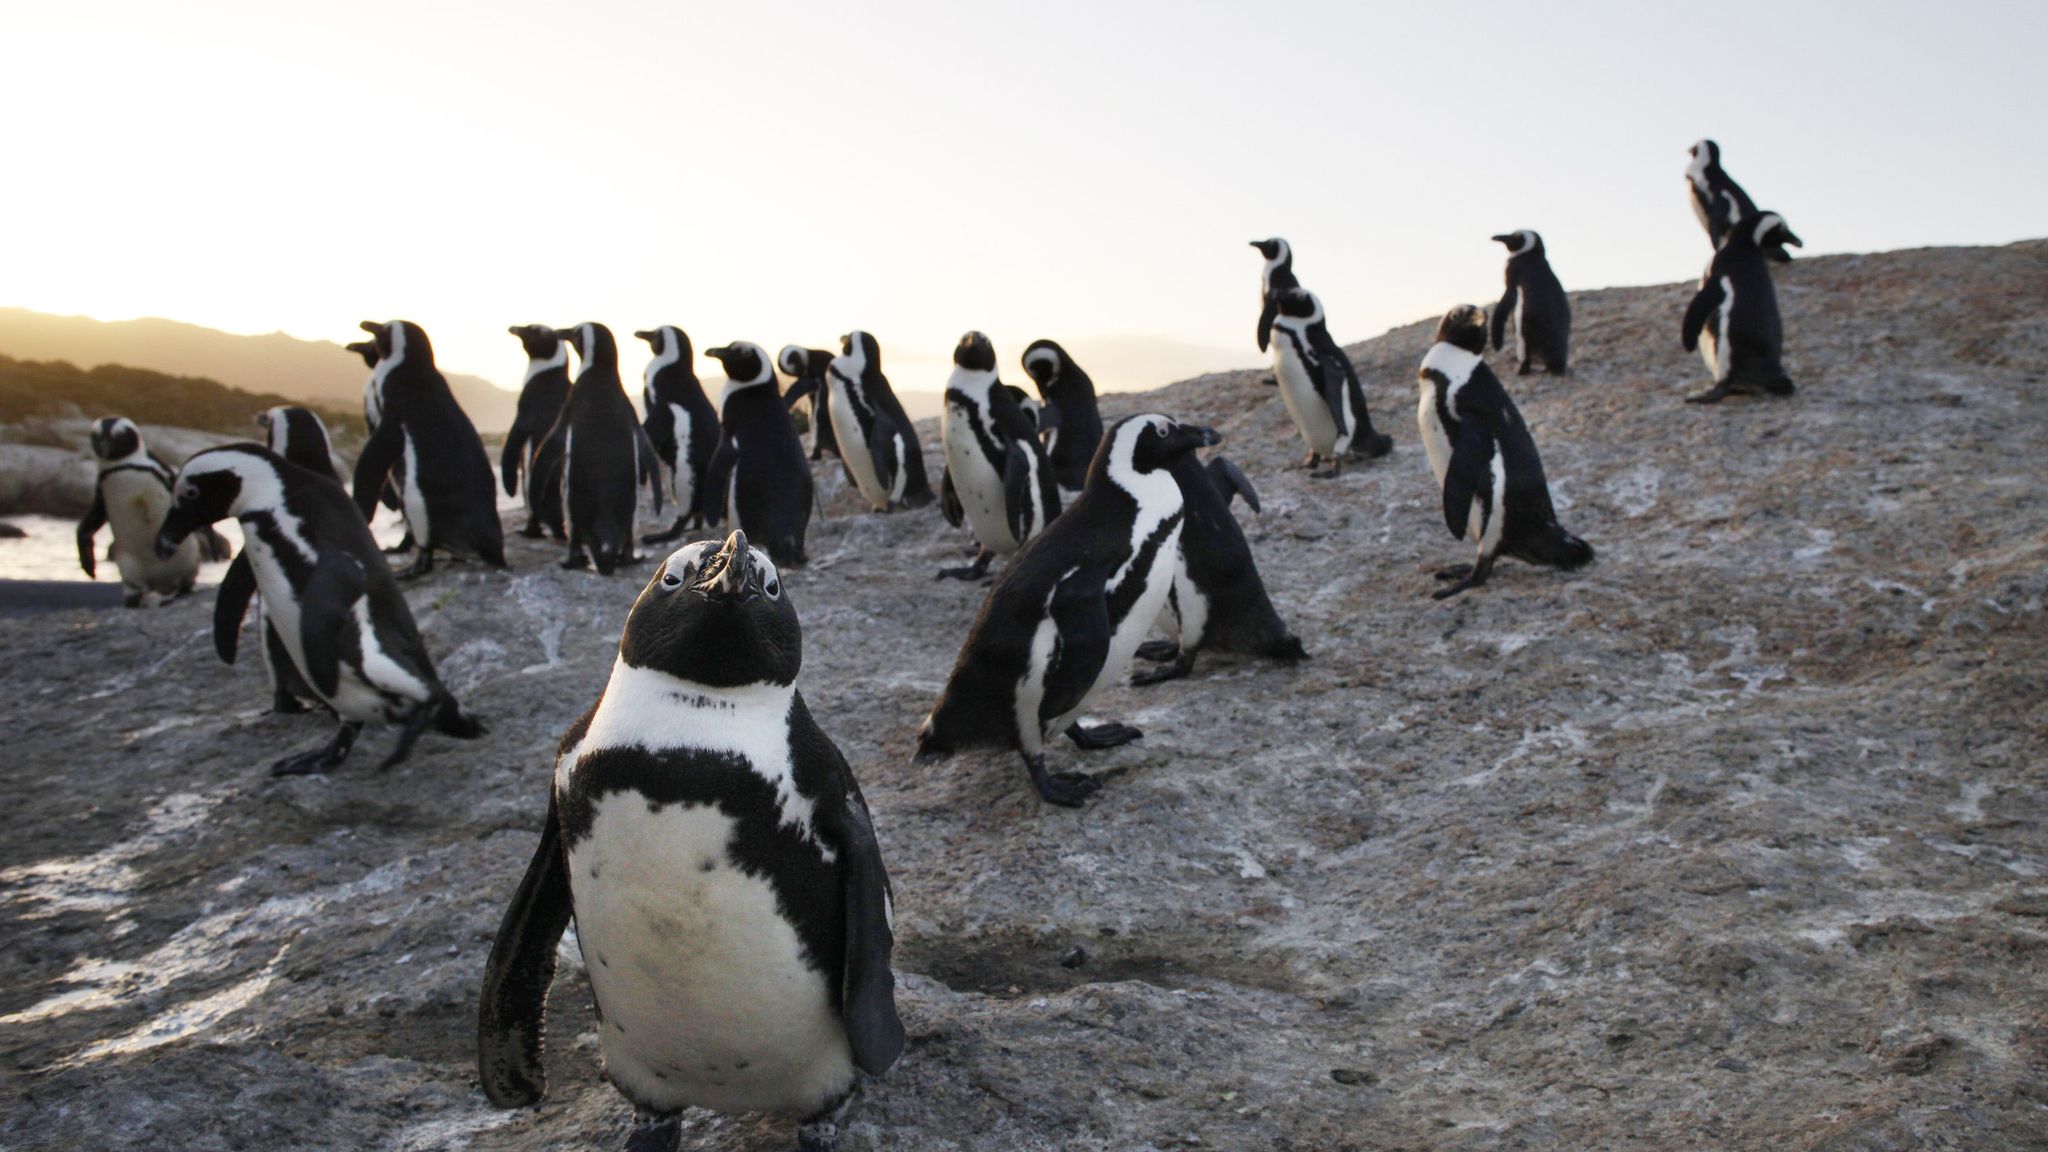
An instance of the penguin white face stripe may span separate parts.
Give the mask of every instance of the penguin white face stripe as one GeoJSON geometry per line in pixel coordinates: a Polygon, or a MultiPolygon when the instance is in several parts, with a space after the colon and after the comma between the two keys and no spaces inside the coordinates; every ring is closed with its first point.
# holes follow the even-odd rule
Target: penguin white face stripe
{"type": "Polygon", "coordinates": [[[1172,423],[1162,416],[1152,415],[1127,422],[1117,429],[1107,460],[1109,478],[1131,495],[1137,506],[1130,543],[1132,556],[1113,574],[1106,586],[1109,591],[1116,590],[1138,560],[1144,543],[1165,519],[1182,510],[1178,483],[1165,468],[1142,473],[1135,468],[1134,459],[1137,441],[1147,430],[1169,431],[1172,423]]]}
{"type": "Polygon", "coordinates": [[[1057,370],[1058,357],[1048,348],[1039,348],[1029,352],[1025,358],[1025,365],[1028,372],[1036,368],[1042,368],[1055,374],[1057,370]]]}
{"type": "Polygon", "coordinates": [[[541,373],[556,368],[565,367],[568,361],[568,349],[566,343],[558,340],[554,352],[546,359],[530,358],[523,383],[529,383],[541,373]]]}
{"type": "Polygon", "coordinates": [[[384,407],[383,390],[390,374],[403,363],[406,353],[406,340],[405,329],[402,324],[394,323],[386,328],[392,348],[389,354],[381,357],[373,370],[365,391],[374,399],[374,406],[380,418],[384,407]]]}
{"type": "Polygon", "coordinates": [[[643,375],[644,384],[650,390],[648,395],[652,396],[651,390],[656,377],[662,370],[678,362],[681,357],[681,342],[677,340],[671,329],[664,327],[659,332],[661,339],[659,352],[647,365],[643,375]]]}
{"type": "Polygon", "coordinates": [[[267,514],[285,540],[293,546],[308,564],[317,564],[318,553],[305,535],[302,521],[286,507],[281,477],[267,461],[237,452],[221,452],[189,464],[181,476],[181,481],[189,481],[205,475],[233,474],[238,480],[238,492],[228,511],[238,518],[251,514],[267,514]]]}

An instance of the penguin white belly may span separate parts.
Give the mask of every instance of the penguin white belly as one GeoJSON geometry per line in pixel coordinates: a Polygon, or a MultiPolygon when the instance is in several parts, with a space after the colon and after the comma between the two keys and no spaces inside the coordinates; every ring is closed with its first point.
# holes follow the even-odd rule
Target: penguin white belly
{"type": "Polygon", "coordinates": [[[1518,294],[1515,308],[1511,319],[1516,341],[1516,352],[1518,361],[1527,362],[1529,341],[1525,330],[1526,316],[1526,304],[1527,290],[1518,294]]]}
{"type": "Polygon", "coordinates": [[[1505,524],[1504,508],[1506,484],[1504,457],[1497,444],[1491,463],[1492,481],[1490,500],[1483,501],[1475,495],[1468,521],[1468,537],[1477,543],[1482,553],[1493,554],[1499,547],[1505,524]]]}
{"type": "Polygon", "coordinates": [[[171,505],[171,494],[153,473],[129,468],[109,472],[100,480],[100,490],[113,540],[112,554],[124,586],[162,594],[175,593],[195,577],[199,564],[200,541],[196,534],[185,539],[169,560],[157,560],[153,543],[171,505]]]}
{"type": "Polygon", "coordinates": [[[770,882],[748,875],[728,855],[735,822],[711,805],[670,804],[654,810],[639,792],[611,793],[594,805],[591,832],[568,852],[578,940],[603,1020],[599,1030],[608,1073],[637,1101],[662,1109],[693,1105],[727,1111],[813,1112],[848,1090],[855,1075],[849,1045],[824,977],[806,963],[800,938],[781,913],[770,882]]]}
{"type": "Polygon", "coordinates": [[[1173,582],[1173,604],[1177,606],[1177,615],[1170,606],[1165,615],[1176,618],[1177,640],[1185,651],[1198,647],[1206,635],[1206,623],[1209,616],[1209,603],[1206,596],[1189,578],[1184,562],[1176,566],[1173,582]]]}
{"type": "Polygon", "coordinates": [[[840,450],[840,454],[864,499],[877,511],[886,510],[890,497],[881,485],[865,434],[861,427],[845,386],[835,381],[831,385],[830,409],[835,436],[840,450]]]}
{"type": "Polygon", "coordinates": [[[1728,329],[1736,298],[1733,284],[1730,278],[1721,278],[1722,302],[1700,334],[1699,349],[1703,360],[1717,383],[1725,382],[1732,364],[1732,357],[1727,356],[1728,329]]]}
{"type": "Polygon", "coordinates": [[[943,422],[942,432],[948,466],[954,486],[978,542],[983,549],[998,554],[1015,552],[1019,546],[1009,529],[1004,480],[989,463],[967,419],[955,416],[949,410],[943,422]]]}
{"type": "Polygon", "coordinates": [[[688,456],[693,430],[688,409],[679,404],[669,404],[674,424],[673,433],[676,446],[675,458],[671,462],[671,492],[680,513],[688,513],[695,496],[694,488],[696,480],[689,463],[688,456]]]}
{"type": "MultiPolygon", "coordinates": [[[[1121,681],[1134,656],[1166,605],[1168,594],[1174,584],[1172,567],[1178,552],[1181,528],[1176,524],[1147,568],[1140,570],[1134,567],[1123,573],[1123,581],[1140,580],[1144,582],[1139,596],[1125,616],[1114,625],[1107,657],[1100,672],[1080,701],[1072,710],[1051,720],[1043,730],[1048,734],[1062,731],[1077,720],[1104,686],[1121,681]]],[[[1049,619],[1041,625],[1040,634],[1034,638],[1034,649],[1050,623],[1049,619]]],[[[1112,583],[1106,591],[1113,593],[1122,583],[1112,583]]],[[[1032,664],[1038,667],[1037,654],[1034,650],[1032,664]]]]}
{"type": "Polygon", "coordinates": [[[401,507],[405,521],[419,547],[426,548],[433,542],[428,515],[427,502],[420,484],[416,444],[409,428],[404,431],[402,462],[403,472],[400,485],[401,507]]]}
{"type": "Polygon", "coordinates": [[[1338,428],[1308,369],[1294,349],[1293,340],[1283,333],[1273,340],[1275,373],[1285,408],[1312,451],[1327,457],[1337,450],[1338,428]]]}
{"type": "Polygon", "coordinates": [[[1446,476],[1451,454],[1451,447],[1447,433],[1440,422],[1436,408],[1434,388],[1426,383],[1421,390],[1418,406],[1418,424],[1426,452],[1440,492],[1446,476]]]}

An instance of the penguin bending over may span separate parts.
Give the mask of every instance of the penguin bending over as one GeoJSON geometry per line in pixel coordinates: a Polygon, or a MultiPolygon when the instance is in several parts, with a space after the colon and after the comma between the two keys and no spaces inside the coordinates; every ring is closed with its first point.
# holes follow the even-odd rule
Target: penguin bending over
{"type": "Polygon", "coordinates": [[[1374,430],[1361,383],[1348,357],[1328,333],[1321,301],[1305,289],[1294,287],[1281,291],[1275,303],[1278,313],[1274,323],[1273,358],[1284,405],[1310,449],[1305,465],[1313,469],[1319,461],[1328,461],[1329,471],[1310,473],[1315,479],[1339,476],[1345,458],[1355,453],[1367,459],[1386,455],[1392,448],[1391,438],[1374,430]]]}
{"type": "Polygon", "coordinates": [[[1440,320],[1436,343],[1425,356],[1419,372],[1418,420],[1425,448],[1441,491],[1445,522],[1454,537],[1473,540],[1479,546],[1476,562],[1439,571],[1436,578],[1457,582],[1432,594],[1440,600],[1485,583],[1497,558],[1504,554],[1530,563],[1571,570],[1591,562],[1594,550],[1558,524],[1534,440],[1514,403],[1482,357],[1486,339],[1486,313],[1476,306],[1460,305],[1440,320]]]}
{"type": "Polygon", "coordinates": [[[965,521],[975,534],[979,550],[972,565],[940,570],[940,578],[980,579],[996,556],[1014,553],[1060,515],[1060,498],[1055,478],[1038,437],[1038,426],[1016,402],[1019,391],[999,383],[992,342],[978,330],[964,334],[954,352],[955,368],[947,384],[941,416],[941,438],[946,461],[942,482],[942,511],[956,528],[965,521]]]}
{"type": "Polygon", "coordinates": [[[719,439],[718,416],[694,371],[693,347],[686,333],[674,326],[635,332],[636,337],[648,342],[655,356],[645,368],[643,400],[644,428],[657,456],[670,469],[671,495],[679,516],[668,531],[642,536],[642,544],[667,543],[704,524],[706,495],[704,476],[719,439]]]}
{"type": "Polygon", "coordinates": [[[521,470],[527,474],[524,498],[528,519],[520,535],[537,540],[546,532],[559,542],[566,539],[558,476],[543,486],[536,476],[535,459],[553,431],[569,396],[568,347],[551,326],[531,324],[508,327],[508,332],[519,339],[528,359],[515,417],[501,453],[500,472],[504,491],[507,496],[518,494],[521,470]]]}
{"type": "Polygon", "coordinates": [[[1681,332],[1682,346],[1689,352],[1697,349],[1716,381],[1712,390],[1686,398],[1691,403],[1714,403],[1731,394],[1741,392],[1791,395],[1796,387],[1781,365],[1783,328],[1767,255],[1770,244],[1787,234],[1781,216],[1766,211],[1730,232],[1716,251],[1685,314],[1681,332]]]}
{"type": "Polygon", "coordinates": [[[710,527],[725,523],[745,531],[782,567],[805,564],[805,537],[813,506],[813,482],[795,424],[777,392],[776,377],[764,351],[752,342],[736,342],[704,352],[723,366],[728,378],[719,400],[720,442],[707,468],[705,513],[710,527]]]}
{"type": "Polygon", "coordinates": [[[1137,657],[1163,665],[1133,676],[1132,684],[1143,686],[1187,676],[1192,669],[1197,651],[1210,650],[1257,656],[1289,663],[1307,659],[1307,652],[1278,616],[1259,575],[1249,545],[1228,506],[1232,496],[1241,496],[1254,512],[1260,511],[1258,495],[1245,475],[1228,459],[1218,455],[1204,465],[1194,454],[1179,457],[1170,468],[1183,496],[1184,522],[1172,587],[1157,625],[1175,640],[1149,642],[1138,647],[1137,657]]]}
{"type": "Polygon", "coordinates": [[[96,538],[100,528],[111,526],[113,539],[109,552],[121,575],[124,607],[136,608],[175,598],[192,590],[201,562],[228,558],[229,545],[215,532],[186,542],[173,553],[158,557],[151,552],[155,533],[172,501],[174,471],[146,449],[138,427],[126,417],[105,417],[94,423],[90,444],[98,464],[93,503],[76,528],[77,553],[81,568],[89,578],[96,578],[96,538]]]}
{"type": "MultiPolygon", "coordinates": [[[[1755,220],[1761,213],[1744,189],[1725,173],[1720,164],[1720,149],[1715,141],[1703,138],[1692,145],[1686,176],[1690,201],[1697,219],[1708,234],[1713,247],[1719,250],[1734,226],[1755,220]]],[[[1804,247],[1798,237],[1787,228],[1763,250],[1775,262],[1790,262],[1792,257],[1785,247],[1804,247]]]]}
{"type": "Polygon", "coordinates": [[[1164,608],[1172,585],[1184,513],[1181,490],[1171,471],[1178,458],[1219,440],[1214,432],[1151,413],[1124,419],[1105,437],[1080,497],[1002,571],[977,615],[946,686],[919,730],[917,759],[924,760],[975,747],[1010,747],[1019,753],[1041,798],[1051,803],[1079,807],[1101,784],[1085,773],[1048,773],[1043,742],[1061,731],[1083,748],[1110,747],[1140,738],[1139,730],[1119,723],[1084,729],[1077,720],[1101,688],[1122,678],[1136,650],[1164,608]]]}
{"type": "Polygon", "coordinates": [[[841,337],[842,351],[828,366],[829,412],[839,453],[858,489],[875,512],[888,512],[899,506],[919,509],[933,500],[916,431],[881,370],[879,343],[867,332],[856,330],[841,337]]]}
{"type": "Polygon", "coordinates": [[[785,345],[778,355],[777,364],[783,373],[792,377],[793,382],[784,394],[784,405],[792,409],[805,398],[811,399],[808,417],[814,443],[808,458],[814,462],[828,451],[835,457],[840,456],[828,409],[829,394],[826,384],[826,373],[835,353],[821,349],[806,349],[799,345],[785,345]]]}
{"type": "Polygon", "coordinates": [[[307,686],[341,721],[333,740],[324,747],[274,763],[273,776],[325,771],[344,760],[366,721],[402,725],[398,742],[379,768],[387,769],[404,760],[427,727],[466,740],[484,734],[484,726],[463,711],[439,679],[405,601],[361,514],[338,485],[254,444],[238,444],[205,450],[190,458],[176,478],[174,501],[154,541],[158,557],[172,556],[191,533],[233,515],[241,524],[248,559],[270,623],[307,686]]]}
{"type": "Polygon", "coordinates": [[[1043,338],[1027,347],[1021,361],[1047,407],[1041,419],[1047,454],[1060,489],[1077,492],[1085,482],[1086,476],[1104,431],[1093,380],[1058,343],[1043,338]]]}
{"type": "Polygon", "coordinates": [[[561,739],[541,839],[497,936],[484,976],[478,1027],[478,1072],[487,1097],[500,1108],[529,1106],[545,1096],[544,1015],[561,935],[573,919],[595,1003],[606,1076],[643,1116],[629,1149],[673,1149],[682,1107],[774,1112],[803,1118],[798,1147],[820,1151],[836,1147],[836,1120],[863,1072],[878,1076],[893,1066],[905,1044],[893,997],[891,891],[867,807],[843,755],[814,721],[796,687],[803,641],[796,613],[774,563],[736,530],[723,543],[688,544],[668,558],[632,607],[604,693],[561,739]]]}
{"type": "Polygon", "coordinates": [[[432,347],[423,329],[411,321],[362,322],[376,342],[380,357],[372,381],[381,409],[380,421],[357,459],[353,495],[365,521],[372,517],[386,478],[397,482],[405,522],[418,547],[415,562],[404,575],[417,578],[432,571],[434,550],[477,557],[495,568],[504,568],[502,527],[495,507],[495,480],[482,441],[434,363],[432,347]]]}
{"type": "Polygon", "coordinates": [[[1568,297],[1548,263],[1541,235],[1527,229],[1491,237],[1508,248],[1505,292],[1492,317],[1491,338],[1493,350],[1501,350],[1507,329],[1513,327],[1520,363],[1518,374],[1529,375],[1533,359],[1542,358],[1548,374],[1566,375],[1571,321],[1568,297]]]}
{"type": "Polygon", "coordinates": [[[649,486],[657,515],[663,507],[658,456],[622,387],[614,337],[604,324],[587,323],[554,332],[559,339],[577,351],[581,366],[556,426],[535,462],[536,473],[545,481],[558,478],[568,530],[568,554],[561,567],[578,570],[594,564],[600,575],[609,576],[616,568],[639,562],[634,547],[634,524],[640,484],[649,486]]]}

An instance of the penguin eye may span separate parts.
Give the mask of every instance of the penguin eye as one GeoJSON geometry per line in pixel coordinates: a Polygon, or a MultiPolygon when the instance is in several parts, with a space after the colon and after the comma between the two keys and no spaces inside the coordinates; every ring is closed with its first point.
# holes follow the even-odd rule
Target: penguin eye
{"type": "Polygon", "coordinates": [[[779,599],[780,589],[779,578],[770,575],[763,585],[763,592],[771,599],[779,599]]]}
{"type": "Polygon", "coordinates": [[[672,570],[665,570],[661,582],[664,588],[673,589],[681,587],[684,582],[684,577],[680,576],[672,570]]]}

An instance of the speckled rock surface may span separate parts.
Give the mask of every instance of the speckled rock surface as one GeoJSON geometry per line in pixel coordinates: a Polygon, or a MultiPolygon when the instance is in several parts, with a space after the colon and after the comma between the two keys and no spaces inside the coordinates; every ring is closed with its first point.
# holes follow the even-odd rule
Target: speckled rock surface
{"type": "MultiPolygon", "coordinates": [[[[1290,469],[1304,453],[1273,392],[1239,372],[1107,402],[1213,422],[1266,500],[1262,517],[1239,511],[1276,602],[1315,657],[1291,668],[1203,657],[1192,680],[1109,693],[1096,711],[1144,727],[1144,741],[1102,754],[1053,748],[1054,767],[1099,771],[1108,785],[1083,812],[1042,807],[1008,755],[910,767],[909,749],[982,592],[930,576],[972,548],[933,513],[856,516],[835,468],[819,473],[838,496],[789,585],[806,628],[805,697],[862,778],[896,883],[905,1058],[851,1114],[848,1145],[912,1149],[2031,1149],[2048,1146],[2048,627],[2048,499],[2048,243],[1803,260],[1779,271],[1797,398],[1686,407],[1704,372],[1676,343],[1688,285],[1578,293],[1572,377],[1506,377],[1541,446],[1563,520],[1599,551],[1595,566],[1569,575],[1504,564],[1490,587],[1437,604],[1429,571],[1470,557],[1445,531],[1414,426],[1414,373],[1433,320],[1353,348],[1394,455],[1322,482],[1290,469]]],[[[327,735],[319,721],[267,716],[261,662],[219,666],[205,637],[210,596],[142,613],[61,614],[0,622],[8,816],[0,831],[0,1144],[10,1148],[616,1148],[631,1113],[599,1077],[587,988],[571,961],[552,999],[550,1099],[521,1113],[491,1110],[471,1072],[474,996],[495,925],[534,844],[555,738],[600,688],[638,581],[557,571],[555,549],[516,542],[510,575],[446,565],[407,592],[448,683],[493,729],[476,744],[428,736],[408,765],[379,776],[380,732],[332,777],[269,781],[266,762],[327,735]]],[[[793,1146],[787,1121],[691,1113],[685,1148],[752,1151],[793,1146]]]]}

